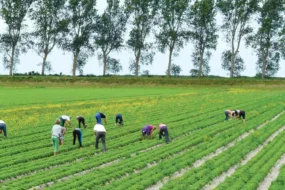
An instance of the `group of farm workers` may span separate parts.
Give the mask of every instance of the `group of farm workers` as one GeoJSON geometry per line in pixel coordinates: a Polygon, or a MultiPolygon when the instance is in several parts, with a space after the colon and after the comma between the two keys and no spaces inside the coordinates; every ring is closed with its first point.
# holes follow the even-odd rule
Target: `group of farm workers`
{"type": "MultiPolygon", "coordinates": [[[[55,125],[52,128],[51,135],[52,133],[52,143],[54,147],[54,155],[58,155],[59,145],[64,145],[64,136],[67,130],[64,126],[66,122],[71,128],[72,126],[71,121],[71,117],[66,115],[62,115],[56,119],[55,125]]],[[[106,116],[104,113],[99,112],[95,114],[96,122],[96,123],[93,129],[94,135],[96,136],[95,141],[95,148],[98,149],[99,147],[99,140],[101,140],[103,148],[103,152],[107,151],[106,150],[106,130],[103,124],[102,125],[102,120],[104,121],[105,125],[107,125],[106,116]]],[[[81,124],[83,125],[86,130],[87,126],[84,117],[80,116],[77,116],[76,118],[78,122],[78,127],[73,130],[73,145],[75,145],[76,139],[77,138],[79,142],[79,147],[82,148],[82,137],[83,137],[81,129],[81,124]]],[[[159,132],[159,139],[161,139],[163,135],[166,139],[166,143],[170,143],[169,136],[167,126],[164,124],[160,124],[159,127],[160,131],[159,132]]],[[[146,125],[142,130],[142,136],[144,141],[145,137],[145,136],[149,136],[151,140],[152,138],[152,134],[156,127],[152,125],[146,125]]],[[[115,126],[120,125],[118,126],[123,126],[124,122],[122,114],[116,114],[115,119],[115,126]]]]}
{"type": "Polygon", "coordinates": [[[224,112],[226,116],[225,120],[229,120],[229,118],[233,118],[235,116],[240,119],[242,118],[243,122],[245,122],[245,111],[243,110],[232,110],[234,111],[230,110],[225,110],[225,112],[224,112]]]}
{"type": "MultiPolygon", "coordinates": [[[[67,130],[64,123],[67,123],[71,129],[72,128],[71,117],[66,115],[62,115],[56,119],[55,125],[52,128],[51,135],[52,133],[52,143],[54,147],[54,155],[58,154],[59,144],[64,145],[64,136],[67,130]]],[[[93,129],[94,135],[96,136],[95,143],[95,148],[98,149],[99,141],[101,139],[103,147],[103,152],[107,151],[106,150],[106,130],[102,123],[102,119],[107,126],[106,115],[100,112],[95,113],[96,123],[93,129]]],[[[87,126],[84,117],[78,115],[76,118],[78,122],[78,127],[73,130],[73,146],[78,138],[80,148],[82,148],[82,139],[83,137],[81,129],[81,124],[86,130],[87,126]]],[[[235,117],[241,119],[245,122],[245,110],[225,110],[225,114],[226,116],[225,120],[230,120],[228,119],[235,117]]],[[[142,135],[142,139],[144,140],[146,136],[149,136],[150,140],[152,139],[152,133],[157,127],[153,125],[146,125],[141,129],[142,135]]],[[[167,126],[164,124],[158,124],[159,132],[159,140],[165,135],[166,144],[170,142],[168,130],[167,126]]],[[[116,114],[115,119],[115,126],[120,125],[118,126],[123,126],[124,122],[122,114],[116,114]]],[[[7,139],[7,134],[6,123],[0,119],[0,133],[4,132],[4,138],[7,139]]]]}

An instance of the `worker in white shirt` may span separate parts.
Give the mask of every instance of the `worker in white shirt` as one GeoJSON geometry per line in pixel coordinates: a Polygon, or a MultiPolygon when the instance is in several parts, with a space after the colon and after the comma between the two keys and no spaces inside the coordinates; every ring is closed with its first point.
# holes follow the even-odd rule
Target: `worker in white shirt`
{"type": "Polygon", "coordinates": [[[106,131],[105,127],[101,124],[97,123],[96,125],[95,123],[94,130],[94,134],[96,137],[95,144],[95,148],[98,149],[99,139],[101,139],[103,146],[103,152],[107,151],[106,150],[106,143],[105,139],[106,135],[106,131]]]}
{"type": "Polygon", "coordinates": [[[70,116],[63,115],[57,118],[60,119],[60,126],[64,127],[66,120],[67,122],[70,128],[71,126],[72,128],[72,125],[70,121],[71,120],[71,116],[70,116]]]}
{"type": "Polygon", "coordinates": [[[1,134],[3,130],[4,134],[4,137],[6,140],[7,136],[6,123],[2,120],[0,120],[0,132],[1,134]]]}
{"type": "Polygon", "coordinates": [[[51,133],[52,136],[51,137],[54,149],[54,155],[57,155],[58,153],[59,145],[59,141],[60,133],[62,133],[62,126],[60,126],[60,119],[57,119],[55,124],[52,128],[51,133]]]}

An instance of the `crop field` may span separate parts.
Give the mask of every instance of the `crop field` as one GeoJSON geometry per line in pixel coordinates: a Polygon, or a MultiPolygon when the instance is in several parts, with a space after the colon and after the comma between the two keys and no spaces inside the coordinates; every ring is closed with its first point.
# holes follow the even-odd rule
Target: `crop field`
{"type": "Polygon", "coordinates": [[[163,189],[200,190],[216,189],[221,190],[233,189],[260,190],[267,189],[278,190],[285,189],[285,89],[263,88],[219,87],[140,87],[135,88],[127,87],[86,87],[62,86],[56,87],[4,87],[0,86],[0,120],[6,121],[8,138],[4,139],[3,132],[0,136],[0,189],[52,189],[69,190],[73,189],[136,190],[144,189],[151,190],[163,189]],[[51,139],[51,130],[56,118],[61,115],[70,115],[73,128],[78,127],[76,116],[80,115],[84,116],[88,125],[86,129],[82,128],[83,138],[83,148],[79,148],[78,142],[72,146],[72,128],[67,127],[64,146],[59,146],[59,154],[54,157],[51,139]],[[97,151],[94,146],[95,138],[93,132],[95,121],[95,113],[101,111],[107,116],[106,135],[107,152],[103,153],[101,141],[97,151]],[[168,128],[171,142],[167,145],[164,138],[159,141],[158,134],[158,128],[154,131],[152,141],[148,137],[142,141],[141,131],[142,127],[147,124],[157,125],[164,122],[168,128]],[[246,122],[236,118],[225,121],[225,109],[241,109],[246,111],[246,122]],[[114,125],[115,113],[122,113],[125,124],[122,128],[114,125]]]}

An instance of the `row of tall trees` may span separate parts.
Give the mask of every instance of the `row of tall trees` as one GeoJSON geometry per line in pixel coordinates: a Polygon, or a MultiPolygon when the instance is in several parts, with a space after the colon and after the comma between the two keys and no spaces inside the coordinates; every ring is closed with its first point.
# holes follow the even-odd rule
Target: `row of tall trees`
{"type": "Polygon", "coordinates": [[[253,48],[258,58],[257,63],[257,70],[263,77],[272,76],[278,71],[280,59],[285,58],[285,24],[284,20],[285,8],[284,2],[276,0],[143,0],[124,0],[122,5],[119,0],[106,0],[108,5],[103,14],[98,14],[96,8],[96,0],[0,0],[0,15],[6,25],[5,31],[0,37],[0,49],[4,56],[4,65],[11,76],[19,61],[19,55],[32,48],[42,59],[41,65],[43,74],[52,67],[48,60],[48,56],[56,46],[66,51],[71,52],[73,56],[72,75],[76,76],[76,71],[82,72],[88,58],[96,53],[103,64],[103,76],[110,70],[118,71],[122,68],[118,60],[109,56],[112,51],[119,51],[123,48],[129,48],[133,53],[129,69],[138,77],[142,65],[152,64],[156,49],[163,53],[168,53],[168,66],[165,73],[170,76],[174,57],[186,43],[191,43],[194,47],[192,61],[195,68],[190,72],[200,77],[207,75],[210,71],[210,63],[211,51],[215,51],[218,41],[218,32],[222,31],[229,49],[222,53],[222,68],[230,72],[230,77],[238,76],[245,68],[243,58],[238,54],[243,39],[247,46],[253,48]],[[221,27],[218,27],[216,21],[217,13],[221,14],[223,19],[221,27]],[[28,30],[26,23],[27,19],[33,23],[32,31],[28,30]],[[251,25],[255,18],[258,28],[254,29],[251,25]]]}

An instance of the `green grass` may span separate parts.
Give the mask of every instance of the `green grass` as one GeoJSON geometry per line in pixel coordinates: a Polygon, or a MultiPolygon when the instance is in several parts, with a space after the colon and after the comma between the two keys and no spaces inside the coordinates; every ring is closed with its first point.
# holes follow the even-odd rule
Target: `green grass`
{"type": "Polygon", "coordinates": [[[109,100],[119,99],[126,98],[149,97],[156,96],[164,96],[171,95],[179,93],[202,91],[203,90],[192,90],[188,88],[177,88],[139,87],[134,88],[128,87],[100,87],[102,88],[94,87],[85,88],[79,87],[75,88],[70,85],[66,88],[61,86],[56,88],[54,87],[34,88],[28,87],[20,87],[16,88],[8,87],[0,87],[0,108],[4,109],[8,107],[17,107],[27,105],[51,103],[70,103],[76,101],[84,101],[87,103],[88,101],[109,100]]]}

